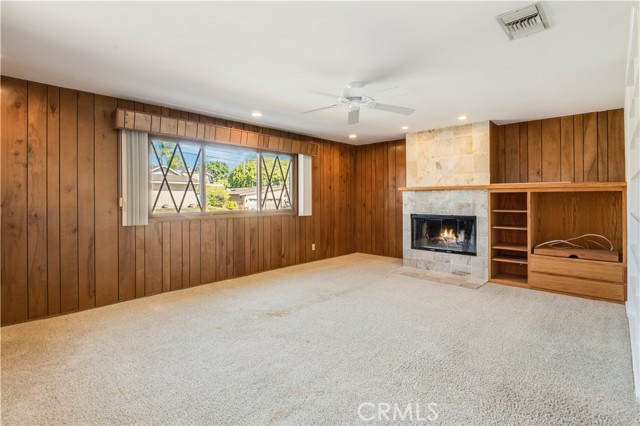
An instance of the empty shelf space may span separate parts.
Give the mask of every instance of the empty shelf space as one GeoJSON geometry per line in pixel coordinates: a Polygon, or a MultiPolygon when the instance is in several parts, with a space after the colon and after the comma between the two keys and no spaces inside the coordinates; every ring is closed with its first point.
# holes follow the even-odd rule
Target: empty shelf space
{"type": "Polygon", "coordinates": [[[513,283],[526,285],[528,282],[527,276],[501,272],[492,277],[490,281],[501,283],[513,283]]]}
{"type": "Polygon", "coordinates": [[[528,250],[526,244],[522,244],[508,243],[504,242],[506,243],[497,243],[492,246],[493,249],[497,249],[506,250],[516,251],[527,252],[528,250]]]}
{"type": "Polygon", "coordinates": [[[517,213],[526,214],[527,212],[527,210],[518,210],[500,209],[495,209],[491,211],[495,213],[517,213]]]}
{"type": "Polygon", "coordinates": [[[521,231],[527,231],[527,227],[526,226],[506,225],[495,225],[491,227],[493,228],[492,229],[514,230],[521,231]]]}
{"type": "Polygon", "coordinates": [[[502,255],[498,255],[500,256],[495,256],[491,259],[492,261],[508,263],[523,264],[527,264],[528,262],[527,258],[526,256],[520,257],[522,256],[502,255]]]}

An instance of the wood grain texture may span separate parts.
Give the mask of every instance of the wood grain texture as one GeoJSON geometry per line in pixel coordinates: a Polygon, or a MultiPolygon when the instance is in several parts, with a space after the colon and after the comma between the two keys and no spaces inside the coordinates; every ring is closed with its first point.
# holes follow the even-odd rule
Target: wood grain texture
{"type": "Polygon", "coordinates": [[[560,181],[561,172],[560,168],[561,148],[561,123],[560,118],[542,119],[541,126],[542,162],[542,182],[556,182],[560,181]]]}
{"type": "Polygon", "coordinates": [[[2,77],[2,248],[2,325],[100,306],[238,276],[354,252],[360,247],[366,233],[370,248],[375,244],[377,254],[402,257],[402,195],[398,188],[404,184],[404,141],[392,141],[367,148],[368,167],[377,166],[381,169],[374,174],[364,168],[364,148],[352,146],[156,106],[2,77]],[[175,120],[180,131],[180,120],[195,120],[197,124],[210,125],[230,128],[229,140],[248,146],[263,146],[274,136],[279,149],[301,148],[296,142],[307,142],[320,148],[312,162],[313,188],[313,213],[311,217],[267,216],[219,219],[215,218],[152,222],[148,226],[122,227],[119,206],[119,151],[117,131],[113,127],[113,114],[118,106],[133,111],[123,119],[133,120],[134,125],[148,125],[135,113],[144,112],[175,120]],[[363,195],[361,208],[354,208],[358,194],[363,195]]]}
{"type": "Polygon", "coordinates": [[[77,107],[77,92],[69,89],[61,89],[60,94],[60,205],[61,212],[60,225],[61,240],[60,244],[61,260],[61,313],[77,311],[79,307],[79,294],[78,271],[79,267],[78,252],[78,182],[77,107]]]}
{"type": "Polygon", "coordinates": [[[47,87],[42,84],[29,82],[28,87],[28,93],[27,166],[27,208],[28,226],[27,231],[28,245],[28,282],[29,318],[37,318],[46,316],[48,311],[47,270],[47,146],[47,87]]]}
{"type": "MultiPolygon", "coordinates": [[[[529,167],[528,176],[528,182],[542,182],[542,151],[541,128],[541,121],[539,120],[528,122],[528,132],[527,136],[528,144],[528,163],[529,167]]],[[[504,180],[499,181],[504,183],[504,180]]]]}
{"type": "Polygon", "coordinates": [[[624,151],[624,136],[623,109],[596,112],[497,126],[491,123],[491,183],[558,182],[617,182],[624,181],[625,172],[624,151]],[[515,150],[519,144],[518,154],[515,150]]]}
{"type": "Polygon", "coordinates": [[[27,91],[27,85],[25,81],[2,77],[1,115],[2,133],[2,203],[1,220],[2,230],[1,234],[2,254],[2,314],[2,324],[14,323],[27,320],[29,311],[28,300],[27,274],[28,266],[27,239],[27,91]]]}
{"type": "Polygon", "coordinates": [[[405,185],[405,140],[399,140],[368,145],[358,146],[353,157],[355,161],[355,186],[352,191],[355,195],[355,220],[353,233],[354,237],[355,250],[359,252],[394,257],[402,259],[402,194],[399,188],[405,185]]]}
{"type": "Polygon", "coordinates": [[[617,143],[624,140],[624,110],[621,109],[607,111],[608,121],[608,159],[607,163],[609,181],[625,181],[625,148],[623,143],[617,143]]]}
{"type": "MultiPolygon", "coordinates": [[[[100,153],[100,158],[95,164],[95,177],[96,191],[100,194],[95,199],[95,211],[96,221],[95,225],[96,263],[96,306],[102,306],[117,302],[119,295],[119,237],[118,180],[118,143],[117,132],[113,131],[109,121],[117,103],[116,99],[103,96],[95,95],[94,136],[95,152],[100,153]]],[[[128,253],[129,257],[133,257],[133,253],[128,253]]]]}
{"type": "Polygon", "coordinates": [[[59,153],[59,88],[48,86],[47,120],[47,203],[47,271],[48,315],[57,315],[60,311],[60,202],[59,168],[60,164],[59,153]]]}
{"type": "Polygon", "coordinates": [[[77,129],[78,145],[78,265],[79,310],[90,309],[95,306],[95,185],[94,179],[95,175],[94,167],[96,155],[94,151],[94,95],[86,92],[78,92],[78,125],[77,129]]]}

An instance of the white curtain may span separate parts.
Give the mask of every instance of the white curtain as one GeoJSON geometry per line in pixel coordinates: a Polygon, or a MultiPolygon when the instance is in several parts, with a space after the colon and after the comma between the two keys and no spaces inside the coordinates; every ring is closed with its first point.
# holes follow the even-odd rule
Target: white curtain
{"type": "Polygon", "coordinates": [[[122,203],[122,212],[123,226],[147,225],[149,213],[149,158],[148,135],[147,133],[138,132],[126,130],[120,130],[121,145],[122,203]]]}

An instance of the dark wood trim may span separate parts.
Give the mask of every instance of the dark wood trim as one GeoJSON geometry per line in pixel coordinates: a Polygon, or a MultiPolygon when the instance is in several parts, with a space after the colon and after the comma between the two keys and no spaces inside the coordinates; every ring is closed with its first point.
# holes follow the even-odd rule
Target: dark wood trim
{"type": "Polygon", "coordinates": [[[272,151],[295,154],[301,154],[313,156],[317,156],[319,152],[319,144],[314,142],[296,140],[291,138],[248,131],[212,124],[149,113],[141,112],[122,108],[118,108],[114,111],[115,123],[115,128],[144,132],[156,135],[182,138],[206,142],[211,142],[256,148],[272,151]]]}

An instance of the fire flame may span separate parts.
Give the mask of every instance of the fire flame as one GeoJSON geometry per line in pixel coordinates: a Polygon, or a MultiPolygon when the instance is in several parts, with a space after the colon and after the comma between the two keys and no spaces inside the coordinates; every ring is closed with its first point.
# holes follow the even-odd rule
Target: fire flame
{"type": "Polygon", "coordinates": [[[439,239],[445,243],[449,244],[450,243],[454,243],[457,241],[457,237],[453,229],[449,228],[444,228],[441,232],[439,236],[439,239]]]}

